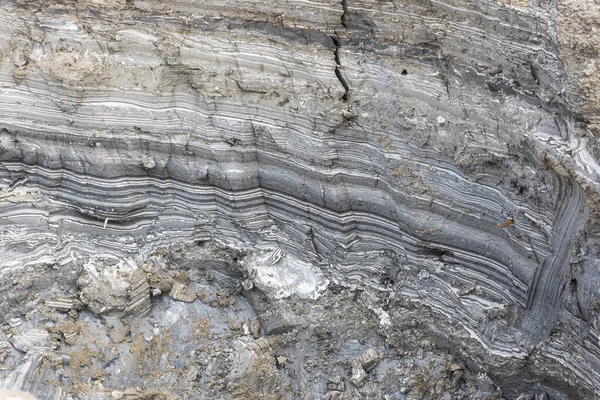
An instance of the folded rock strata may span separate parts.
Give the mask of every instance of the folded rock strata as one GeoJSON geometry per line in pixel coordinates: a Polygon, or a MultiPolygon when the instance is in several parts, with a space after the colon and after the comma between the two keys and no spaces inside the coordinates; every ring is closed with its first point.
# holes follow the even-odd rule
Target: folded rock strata
{"type": "MultiPolygon", "coordinates": [[[[592,19],[600,13],[592,0],[526,1],[402,1],[326,0],[317,2],[255,1],[217,4],[204,1],[55,1],[0,1],[0,234],[2,291],[10,292],[7,282],[50,265],[60,271],[62,291],[69,285],[93,314],[131,313],[140,318],[150,311],[150,283],[134,261],[181,244],[209,242],[254,253],[244,265],[248,274],[225,272],[276,301],[292,296],[315,300],[330,286],[377,293],[387,299],[377,315],[390,339],[401,329],[419,329],[456,354],[470,369],[488,374],[510,396],[539,387],[558,399],[598,397],[600,384],[598,236],[598,47],[592,19]],[[579,23],[584,9],[591,17],[579,23]]],[[[48,308],[69,309],[64,300],[51,300],[58,288],[27,283],[18,287],[45,292],[48,308]]],[[[20,304],[13,312],[26,312],[23,293],[14,292],[4,307],[20,304]]],[[[274,334],[303,324],[268,320],[274,334]]],[[[181,283],[168,289],[179,296],[181,283]]],[[[188,292],[182,300],[195,300],[188,292]]]]}

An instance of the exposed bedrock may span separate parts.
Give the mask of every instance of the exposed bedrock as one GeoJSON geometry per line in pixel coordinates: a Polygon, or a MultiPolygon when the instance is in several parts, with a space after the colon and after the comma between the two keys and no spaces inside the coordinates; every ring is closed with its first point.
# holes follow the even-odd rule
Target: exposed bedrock
{"type": "MultiPolygon", "coordinates": [[[[0,245],[0,273],[7,324],[41,304],[60,311],[81,310],[69,316],[90,331],[106,329],[106,321],[127,332],[117,315],[131,315],[149,344],[146,316],[152,308],[165,318],[181,311],[198,318],[208,313],[198,301],[193,273],[200,266],[228,282],[229,297],[241,294],[239,309],[260,321],[263,335],[286,335],[302,326],[309,333],[320,316],[272,311],[298,301],[322,307],[327,298],[346,311],[351,292],[378,298],[370,310],[380,335],[370,344],[380,353],[398,346],[404,332],[421,332],[474,373],[487,373],[508,399],[538,391],[557,399],[593,399],[600,395],[600,273],[598,267],[598,142],[598,31],[593,18],[580,19],[584,11],[598,18],[598,6],[592,0],[518,1],[257,1],[236,2],[91,0],[87,1],[0,1],[0,245]],[[156,271],[142,267],[159,254],[205,246],[240,251],[239,258],[203,256],[190,264],[173,261],[193,277],[151,282],[156,271]],[[20,283],[29,273],[36,282],[20,283]]],[[[357,357],[345,386],[334,379],[329,391],[358,390],[371,367],[369,348],[351,345],[347,353],[357,357]]],[[[32,383],[34,359],[26,345],[27,368],[21,373],[0,371],[2,383],[46,398],[40,382],[32,383]]],[[[26,340],[43,341],[42,351],[51,352],[41,327],[28,320],[26,340]]],[[[227,346],[260,358],[265,348],[232,339],[227,346]]],[[[290,397],[317,398],[328,380],[321,384],[306,384],[290,397]]],[[[106,379],[117,387],[140,384],[128,376],[106,379]]]]}

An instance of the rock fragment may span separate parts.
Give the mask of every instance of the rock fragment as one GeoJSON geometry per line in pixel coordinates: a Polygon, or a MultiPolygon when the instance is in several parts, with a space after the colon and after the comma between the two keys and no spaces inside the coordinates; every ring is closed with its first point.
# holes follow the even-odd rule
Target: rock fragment
{"type": "Polygon", "coordinates": [[[15,328],[19,326],[23,323],[22,319],[18,317],[13,317],[15,318],[10,318],[8,321],[8,323],[11,328],[15,328]]]}
{"type": "Polygon", "coordinates": [[[369,371],[376,365],[379,360],[377,353],[374,349],[370,348],[362,353],[359,357],[352,361],[352,372],[351,381],[354,385],[358,387],[362,386],[368,375],[367,371],[369,371]]]}
{"type": "Polygon", "coordinates": [[[131,286],[131,290],[129,296],[129,302],[125,312],[127,314],[132,314],[136,316],[145,316],[149,313],[152,304],[150,298],[150,287],[144,271],[139,269],[132,273],[130,280],[131,286]]]}
{"type": "Polygon", "coordinates": [[[80,298],[82,303],[93,313],[97,315],[106,314],[113,311],[122,311],[126,309],[129,302],[128,288],[130,285],[110,271],[110,267],[99,263],[95,268],[89,267],[89,271],[85,271],[77,280],[77,284],[80,288],[80,298]]]}
{"type": "Polygon", "coordinates": [[[255,318],[256,319],[253,319],[248,322],[248,326],[250,334],[256,339],[260,337],[260,324],[259,320],[255,318]]]}
{"type": "Polygon", "coordinates": [[[328,379],[327,388],[331,391],[336,391],[343,392],[345,387],[343,380],[338,376],[336,376],[328,379]]]}
{"type": "Polygon", "coordinates": [[[328,379],[327,388],[327,393],[323,396],[323,400],[335,400],[339,399],[341,395],[345,388],[344,382],[339,376],[335,376],[328,379]]]}
{"type": "Polygon", "coordinates": [[[277,356],[276,359],[278,366],[283,367],[287,361],[287,358],[284,356],[277,356]]]}
{"type": "Polygon", "coordinates": [[[48,307],[56,309],[58,311],[62,311],[66,312],[71,310],[74,306],[74,302],[72,298],[58,296],[44,302],[44,304],[48,307]]]}
{"type": "Polygon", "coordinates": [[[17,349],[24,352],[27,352],[36,347],[46,347],[50,342],[50,337],[49,333],[45,330],[41,329],[32,329],[12,336],[10,339],[11,344],[17,349]]]}
{"type": "Polygon", "coordinates": [[[362,386],[367,378],[368,375],[364,369],[361,365],[356,365],[358,366],[353,366],[352,369],[351,382],[357,387],[358,387],[362,386]]]}
{"type": "Polygon", "coordinates": [[[229,320],[228,325],[229,329],[234,330],[238,330],[242,329],[242,325],[240,322],[230,321],[229,320]]]}
{"type": "Polygon", "coordinates": [[[152,287],[156,293],[160,294],[161,293],[168,293],[172,290],[174,279],[168,276],[161,276],[151,275],[151,281],[152,287]]]}
{"type": "Polygon", "coordinates": [[[342,392],[336,391],[329,391],[323,396],[323,400],[338,400],[340,397],[342,392]]]}
{"type": "Polygon", "coordinates": [[[448,367],[449,371],[453,372],[455,371],[462,370],[463,368],[461,364],[457,363],[453,363],[448,367]]]}
{"type": "Polygon", "coordinates": [[[190,292],[188,288],[183,284],[179,282],[175,281],[170,292],[171,297],[176,300],[190,303],[196,300],[196,295],[190,292]]]}
{"type": "Polygon", "coordinates": [[[370,371],[377,363],[379,359],[377,352],[373,348],[369,348],[362,353],[358,358],[353,361],[353,365],[356,364],[360,364],[366,371],[370,371]]]}

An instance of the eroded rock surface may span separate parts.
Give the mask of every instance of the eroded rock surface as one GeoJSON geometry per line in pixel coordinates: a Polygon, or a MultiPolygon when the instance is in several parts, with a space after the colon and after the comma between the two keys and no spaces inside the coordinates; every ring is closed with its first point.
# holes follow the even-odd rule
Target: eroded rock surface
{"type": "Polygon", "coordinates": [[[598,81],[597,4],[591,0],[527,1],[255,1],[235,2],[126,0],[16,1],[0,1],[0,263],[1,313],[5,323],[0,334],[0,386],[24,389],[43,399],[302,398],[398,398],[402,399],[513,398],[594,399],[600,395],[599,268],[598,81]]]}

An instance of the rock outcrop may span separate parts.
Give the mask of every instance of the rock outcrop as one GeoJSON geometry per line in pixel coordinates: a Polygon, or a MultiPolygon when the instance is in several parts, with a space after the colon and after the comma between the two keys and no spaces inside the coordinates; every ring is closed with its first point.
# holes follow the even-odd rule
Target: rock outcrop
{"type": "MultiPolygon", "coordinates": [[[[591,399],[600,396],[600,274],[596,259],[600,247],[598,137],[600,130],[598,6],[593,0],[372,1],[360,0],[212,2],[208,1],[80,0],[64,1],[0,0],[0,239],[0,283],[8,340],[47,330],[56,343],[12,348],[0,375],[0,385],[26,389],[44,399],[72,395],[206,398],[247,398],[259,382],[266,382],[259,398],[375,395],[431,398],[477,392],[514,398],[525,392],[558,399],[591,399]],[[404,387],[382,371],[415,351],[414,367],[443,360],[444,368],[408,377],[404,387]],[[357,386],[350,384],[351,367],[342,370],[334,359],[352,360],[370,348],[381,358],[371,383],[364,368],[357,386]],[[213,344],[227,328],[233,333],[201,360],[180,362],[170,356],[191,353],[186,339],[213,344]],[[167,334],[185,314],[199,320],[225,307],[214,330],[183,325],[176,335],[167,334]],[[335,323],[341,309],[365,316],[365,326],[350,334],[335,323]],[[310,367],[299,355],[317,350],[337,355],[310,367]],[[72,360],[48,369],[43,360],[65,353],[72,360]],[[264,339],[251,335],[247,323],[257,317],[264,339]],[[256,342],[272,340],[267,357],[257,356],[256,342]],[[346,375],[346,383],[327,390],[329,377],[346,375]],[[164,373],[168,367],[186,377],[182,386],[164,373]],[[151,379],[153,393],[133,390],[151,379]],[[242,342],[245,354],[228,356],[242,342]],[[13,318],[25,318],[21,326],[8,324],[13,318]],[[230,371],[247,371],[244,379],[230,371]]],[[[352,314],[340,320],[352,326],[352,314]]]]}

